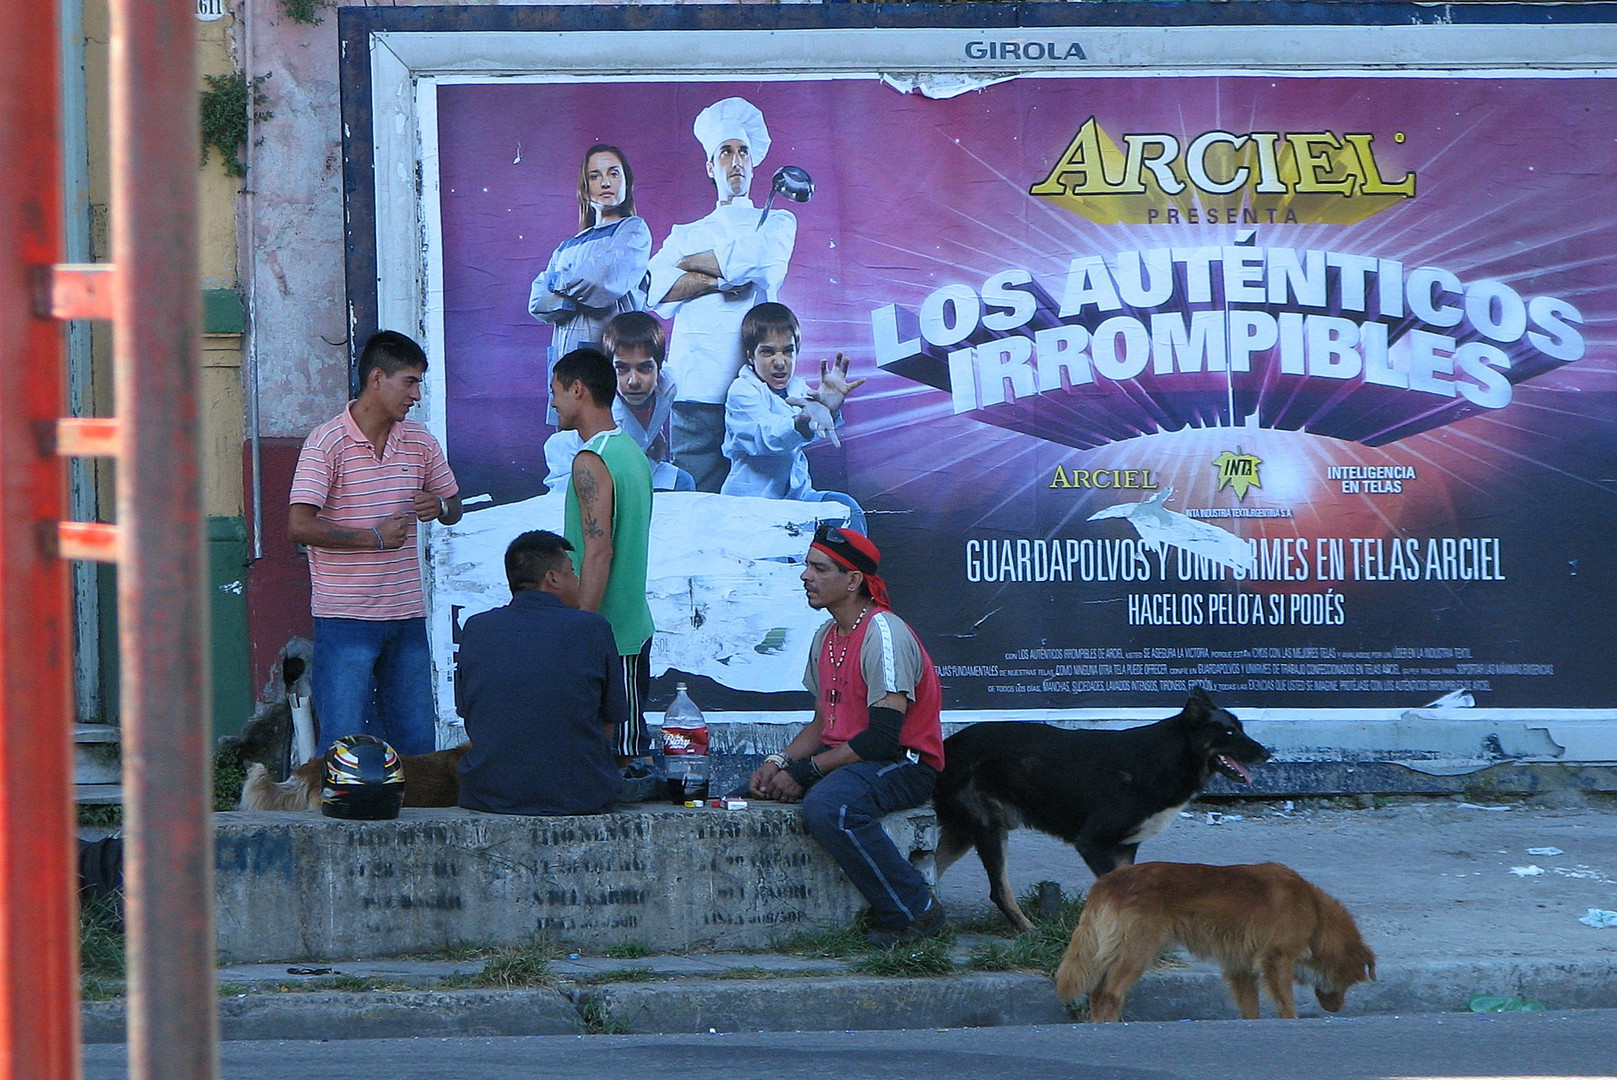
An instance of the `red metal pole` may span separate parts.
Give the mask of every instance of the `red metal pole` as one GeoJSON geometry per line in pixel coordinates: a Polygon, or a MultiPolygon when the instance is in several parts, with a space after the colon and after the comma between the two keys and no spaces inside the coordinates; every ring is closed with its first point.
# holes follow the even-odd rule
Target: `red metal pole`
{"type": "Polygon", "coordinates": [[[65,329],[38,300],[63,244],[60,171],[57,14],[55,0],[0,0],[0,214],[0,1076],[64,1080],[77,1076],[78,1036],[76,861],[73,816],[68,568],[54,554],[54,528],[65,512],[66,473],[48,434],[65,407],[65,329]]]}
{"type": "Polygon", "coordinates": [[[201,294],[198,267],[198,109],[194,8],[189,0],[111,0],[112,243],[114,275],[114,394],[121,444],[117,468],[122,735],[129,998],[128,1039],[131,1076],[139,1080],[205,1080],[218,1074],[208,680],[208,634],[199,450],[199,410],[201,294]]]}

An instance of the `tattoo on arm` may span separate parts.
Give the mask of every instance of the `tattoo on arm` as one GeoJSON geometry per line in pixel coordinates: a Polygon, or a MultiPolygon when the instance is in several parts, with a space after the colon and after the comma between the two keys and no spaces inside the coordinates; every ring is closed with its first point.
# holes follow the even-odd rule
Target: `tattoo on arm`
{"type": "Polygon", "coordinates": [[[586,537],[599,537],[605,534],[596,512],[596,505],[599,499],[600,487],[592,471],[586,468],[575,470],[574,484],[579,506],[583,532],[586,537]]]}
{"type": "Polygon", "coordinates": [[[575,457],[573,469],[573,484],[578,503],[583,543],[579,572],[580,586],[579,605],[583,610],[598,611],[605,594],[614,558],[613,542],[614,498],[613,482],[602,458],[590,451],[582,451],[575,457]]]}

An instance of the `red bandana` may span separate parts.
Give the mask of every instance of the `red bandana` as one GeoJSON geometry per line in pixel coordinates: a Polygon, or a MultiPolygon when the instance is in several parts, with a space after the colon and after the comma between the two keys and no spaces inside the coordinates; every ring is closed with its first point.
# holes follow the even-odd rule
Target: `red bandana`
{"type": "Polygon", "coordinates": [[[890,608],[887,586],[876,572],[880,564],[880,552],[874,543],[861,533],[844,527],[830,526],[823,522],[817,527],[811,547],[820,551],[846,570],[857,570],[863,574],[873,600],[882,608],[890,608]]]}

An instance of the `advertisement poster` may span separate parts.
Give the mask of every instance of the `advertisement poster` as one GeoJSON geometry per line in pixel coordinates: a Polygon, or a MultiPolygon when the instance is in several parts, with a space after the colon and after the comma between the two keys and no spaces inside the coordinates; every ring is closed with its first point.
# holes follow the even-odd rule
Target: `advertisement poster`
{"type": "MultiPolygon", "coordinates": [[[[421,131],[444,376],[442,434],[472,512],[431,554],[435,601],[449,625],[505,599],[498,555],[517,530],[561,525],[561,492],[546,484],[548,323],[529,312],[535,281],[579,228],[579,170],[587,148],[610,143],[628,163],[653,268],[672,231],[713,214],[720,193],[692,124],[715,101],[743,99],[768,128],[744,192],[760,217],[777,169],[793,165],[813,181],[807,202],[776,195],[760,233],[790,218],[796,230],[771,271],[803,334],[796,372],[814,386],[823,361],[843,353],[855,380],[833,442],[821,436],[804,451],[813,489],[851,495],[880,547],[896,610],[916,628],[938,665],[951,711],[1175,708],[1196,684],[1231,702],[1306,709],[1411,709],[1460,690],[1493,707],[1608,708],[1617,478],[1617,222],[1609,187],[1617,169],[1617,93],[1601,74],[1084,75],[1065,71],[1027,74],[938,94],[873,76],[440,79],[421,131]]],[[[796,578],[815,520],[845,515],[843,503],[660,490],[653,529],[654,675],[699,685],[704,703],[737,710],[795,707],[813,614],[796,578]]],[[[662,315],[676,357],[684,326],[662,315]]],[[[711,378],[668,362],[675,381],[711,378]]],[[[724,380],[743,367],[737,339],[724,380]]],[[[766,298],[751,284],[732,303],[766,298]]]]}

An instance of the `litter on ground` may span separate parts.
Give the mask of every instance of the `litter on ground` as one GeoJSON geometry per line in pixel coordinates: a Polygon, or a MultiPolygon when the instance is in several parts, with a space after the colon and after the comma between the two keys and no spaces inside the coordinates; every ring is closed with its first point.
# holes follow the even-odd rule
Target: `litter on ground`
{"type": "Polygon", "coordinates": [[[1526,1000],[1511,996],[1489,995],[1480,995],[1470,999],[1469,1010],[1476,1013],[1511,1012],[1540,1012],[1545,1010],[1545,1006],[1540,1002],[1533,1000],[1526,1000]]]}

